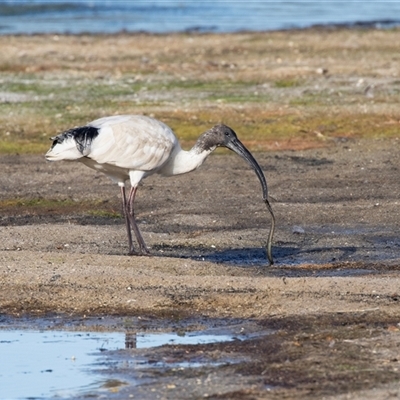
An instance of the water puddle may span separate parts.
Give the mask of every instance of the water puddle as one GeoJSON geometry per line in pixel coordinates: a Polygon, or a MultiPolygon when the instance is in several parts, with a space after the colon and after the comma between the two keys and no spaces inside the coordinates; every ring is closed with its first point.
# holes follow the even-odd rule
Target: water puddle
{"type": "MultiPolygon", "coordinates": [[[[12,399],[28,399],[69,398],[79,395],[89,395],[120,386],[135,384],[135,373],[131,376],[128,383],[108,376],[107,371],[110,355],[117,354],[121,357],[121,350],[132,358],[134,364],[139,365],[150,364],[140,356],[135,358],[135,353],[131,353],[131,349],[149,349],[169,345],[195,345],[225,342],[235,340],[244,340],[250,337],[245,335],[223,332],[216,334],[214,330],[210,330],[191,332],[164,332],[160,333],[124,332],[80,332],[56,330],[31,330],[17,329],[15,330],[0,330],[0,352],[1,356],[0,371],[0,378],[1,398],[12,399]]],[[[181,361],[175,363],[173,367],[186,368],[198,368],[205,364],[200,362],[181,361]]],[[[165,363],[161,360],[153,360],[152,366],[165,367],[165,363]]]]}
{"type": "Polygon", "coordinates": [[[125,337],[124,333],[108,333],[48,331],[13,330],[15,331],[0,331],[0,352],[2,360],[0,364],[0,385],[2,398],[13,399],[30,398],[69,397],[78,391],[89,390],[95,382],[99,387],[105,382],[104,378],[90,373],[90,367],[105,347],[115,349],[124,347],[125,337]]]}

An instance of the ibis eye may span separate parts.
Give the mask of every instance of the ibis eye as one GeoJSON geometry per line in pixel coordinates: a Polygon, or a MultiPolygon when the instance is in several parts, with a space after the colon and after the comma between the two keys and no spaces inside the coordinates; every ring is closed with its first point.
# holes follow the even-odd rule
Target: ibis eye
{"type": "Polygon", "coordinates": [[[61,144],[62,142],[62,140],[58,137],[53,137],[52,139],[51,137],[52,143],[52,148],[54,148],[57,144],[61,144]]]}

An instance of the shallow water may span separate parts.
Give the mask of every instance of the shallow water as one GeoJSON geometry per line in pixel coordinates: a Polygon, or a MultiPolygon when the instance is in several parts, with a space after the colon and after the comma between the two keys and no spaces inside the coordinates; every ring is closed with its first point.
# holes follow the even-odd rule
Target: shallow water
{"type": "Polygon", "coordinates": [[[94,0],[77,2],[52,0],[9,0],[0,2],[0,34],[39,33],[111,33],[125,30],[131,32],[143,31],[160,33],[190,31],[234,32],[241,30],[250,30],[254,31],[296,28],[302,28],[318,24],[326,25],[335,24],[360,24],[368,26],[385,27],[399,25],[400,3],[393,1],[370,1],[360,2],[356,0],[343,1],[337,0],[319,2],[306,0],[288,1],[231,1],[221,0],[194,2],[189,0],[115,1],[94,0]]]}
{"type": "MultiPolygon", "coordinates": [[[[151,333],[142,333],[104,332],[35,331],[18,329],[20,330],[0,330],[0,352],[2,361],[0,365],[0,398],[8,399],[45,398],[64,398],[88,392],[96,392],[110,386],[124,385],[124,383],[100,373],[105,366],[104,355],[110,351],[137,348],[151,348],[166,345],[191,345],[223,342],[238,339],[241,335],[225,334],[216,334],[208,331],[184,333],[167,332],[151,333]]],[[[182,368],[195,368],[204,365],[198,362],[181,362],[174,366],[182,368]]],[[[137,360],[137,364],[143,364],[143,360],[137,360]]],[[[159,363],[162,368],[164,363],[159,363]]]]}
{"type": "Polygon", "coordinates": [[[124,333],[109,333],[46,331],[17,330],[15,331],[0,331],[0,352],[2,360],[0,364],[0,376],[1,398],[13,399],[22,398],[29,398],[68,397],[79,391],[91,388],[93,384],[99,385],[99,379],[104,382],[104,378],[90,374],[90,367],[101,354],[101,349],[106,347],[116,349],[124,347],[124,333]]]}

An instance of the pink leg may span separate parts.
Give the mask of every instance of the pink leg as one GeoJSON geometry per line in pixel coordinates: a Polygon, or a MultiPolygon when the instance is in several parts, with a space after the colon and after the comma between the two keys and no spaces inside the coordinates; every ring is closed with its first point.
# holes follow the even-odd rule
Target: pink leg
{"type": "Polygon", "coordinates": [[[149,252],[144,241],[144,240],[136,223],[134,213],[134,201],[137,190],[137,187],[132,187],[130,190],[128,201],[129,213],[128,212],[129,218],[129,220],[131,224],[136,237],[137,241],[139,245],[140,252],[143,254],[149,254],[149,252]]]}
{"type": "Polygon", "coordinates": [[[131,255],[136,254],[134,250],[133,245],[132,239],[130,222],[129,213],[129,209],[127,206],[125,191],[125,187],[123,185],[121,188],[122,204],[125,220],[127,232],[129,249],[129,254],[131,255]]]}

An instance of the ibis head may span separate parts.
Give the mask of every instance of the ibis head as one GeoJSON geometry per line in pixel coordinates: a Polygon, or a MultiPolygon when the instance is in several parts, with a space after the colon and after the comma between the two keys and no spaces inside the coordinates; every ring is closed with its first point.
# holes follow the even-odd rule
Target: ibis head
{"type": "Polygon", "coordinates": [[[266,179],[259,165],[252,155],[238,138],[234,130],[223,124],[218,124],[213,127],[200,136],[197,142],[197,146],[203,150],[209,150],[218,147],[225,147],[233,151],[245,160],[254,170],[261,184],[263,193],[263,198],[264,200],[268,199],[268,193],[266,179]]]}

